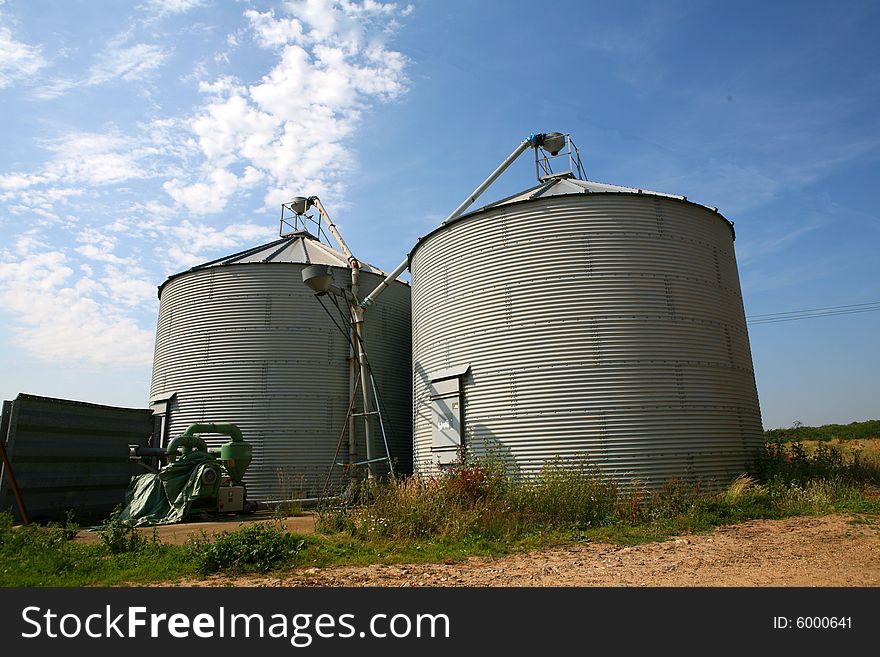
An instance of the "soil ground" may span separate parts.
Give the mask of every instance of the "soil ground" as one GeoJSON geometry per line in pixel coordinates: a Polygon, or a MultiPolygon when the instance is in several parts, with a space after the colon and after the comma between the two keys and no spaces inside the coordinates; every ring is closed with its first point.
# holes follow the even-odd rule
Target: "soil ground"
{"type": "MultiPolygon", "coordinates": [[[[162,525],[155,527],[157,538],[164,543],[178,545],[184,544],[190,537],[198,535],[203,532],[209,535],[225,531],[232,531],[240,529],[242,525],[258,522],[267,523],[275,523],[273,512],[265,511],[252,514],[230,516],[222,518],[215,517],[207,521],[162,525]]],[[[310,513],[299,516],[287,517],[280,521],[284,528],[292,532],[303,534],[314,533],[314,518],[310,513]]],[[[96,543],[100,541],[100,537],[95,531],[81,530],[73,540],[86,543],[96,543]]],[[[147,538],[152,538],[154,527],[147,527],[136,530],[147,538]]]]}
{"type": "Polygon", "coordinates": [[[497,558],[475,557],[454,563],[330,567],[323,569],[314,568],[273,575],[216,576],[200,581],[182,581],[181,586],[388,586],[395,587],[424,586],[459,587],[494,586],[880,586],[880,517],[857,518],[845,515],[752,521],[738,525],[721,527],[708,534],[680,536],[666,541],[629,547],[598,543],[587,543],[497,558]]]}

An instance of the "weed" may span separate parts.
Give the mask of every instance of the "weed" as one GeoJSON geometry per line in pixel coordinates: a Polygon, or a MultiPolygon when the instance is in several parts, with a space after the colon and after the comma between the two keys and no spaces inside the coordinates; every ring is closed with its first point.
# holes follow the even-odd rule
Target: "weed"
{"type": "MultiPolygon", "coordinates": [[[[105,549],[112,555],[140,551],[150,542],[139,533],[135,529],[131,522],[121,519],[122,506],[118,505],[102,526],[96,530],[105,549]]],[[[156,539],[154,529],[154,541],[156,539]]]]}
{"type": "Polygon", "coordinates": [[[801,442],[786,442],[781,439],[776,439],[766,444],[766,449],[756,457],[753,473],[759,480],[769,481],[778,479],[790,484],[797,483],[802,485],[817,479],[826,479],[836,481],[841,485],[851,485],[880,484],[880,463],[874,460],[865,459],[858,450],[849,450],[849,457],[841,446],[827,443],[819,443],[810,453],[801,442]]]}
{"type": "Polygon", "coordinates": [[[255,523],[236,531],[220,533],[210,537],[203,533],[189,542],[187,546],[194,557],[199,571],[206,574],[220,571],[239,572],[245,570],[257,570],[265,572],[281,562],[291,563],[303,548],[305,541],[299,536],[265,523],[255,523]]]}
{"type": "Polygon", "coordinates": [[[754,478],[744,473],[743,473],[734,480],[727,488],[725,492],[725,498],[729,501],[734,502],[742,497],[744,493],[755,488],[756,482],[754,478]]]}
{"type": "Polygon", "coordinates": [[[576,459],[566,462],[557,459],[549,462],[534,479],[521,482],[511,482],[509,490],[512,505],[524,523],[548,529],[579,529],[607,523],[619,512],[626,514],[625,508],[638,497],[621,495],[614,483],[602,477],[600,472],[584,459],[576,459]]]}

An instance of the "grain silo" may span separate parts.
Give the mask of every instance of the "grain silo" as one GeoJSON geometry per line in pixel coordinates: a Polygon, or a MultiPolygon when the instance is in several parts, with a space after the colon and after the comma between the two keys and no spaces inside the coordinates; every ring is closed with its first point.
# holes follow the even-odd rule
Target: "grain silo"
{"type": "MultiPolygon", "coordinates": [[[[165,437],[177,435],[196,422],[228,422],[238,425],[247,441],[253,444],[253,461],[245,478],[249,499],[265,501],[320,496],[344,426],[350,398],[350,344],[303,282],[301,271],[310,265],[327,264],[337,287],[350,286],[351,278],[347,256],[300,229],[271,242],[191,268],[168,278],[159,288],[160,305],[150,399],[155,410],[167,415],[165,437]]],[[[394,282],[367,314],[364,326],[369,358],[380,394],[392,457],[401,471],[410,471],[412,460],[411,415],[410,290],[404,282],[394,282]]],[[[384,272],[361,262],[360,288],[367,293],[383,280],[384,272]]],[[[352,462],[345,445],[334,462],[352,462]]],[[[361,433],[356,458],[363,460],[367,454],[361,433]]],[[[342,468],[334,468],[336,490],[344,481],[342,468]]],[[[379,441],[375,453],[386,453],[379,441]]]]}
{"type": "Polygon", "coordinates": [[[526,475],[535,474],[550,458],[584,458],[621,483],[655,489],[672,477],[723,484],[744,471],[762,444],[761,420],[733,243],[733,225],[717,211],[678,196],[579,180],[579,166],[569,173],[544,175],[540,185],[477,211],[455,217],[421,239],[408,257],[412,278],[414,393],[414,452],[416,469],[425,473],[453,460],[461,444],[477,452],[488,449],[526,475]]]}

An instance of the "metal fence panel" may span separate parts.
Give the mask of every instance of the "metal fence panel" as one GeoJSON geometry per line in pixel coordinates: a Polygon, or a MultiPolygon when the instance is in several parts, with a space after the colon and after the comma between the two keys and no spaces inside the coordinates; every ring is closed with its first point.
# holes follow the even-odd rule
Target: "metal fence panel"
{"type": "MultiPolygon", "coordinates": [[[[144,472],[143,468],[129,460],[129,445],[149,446],[153,431],[153,418],[151,410],[115,407],[67,400],[19,394],[13,402],[4,402],[3,432],[0,436],[5,439],[11,464],[29,516],[33,520],[62,520],[69,509],[79,516],[106,517],[116,505],[122,503],[131,477],[144,472]]],[[[21,519],[5,471],[0,478],[0,510],[11,510],[17,519],[21,519]]]]}

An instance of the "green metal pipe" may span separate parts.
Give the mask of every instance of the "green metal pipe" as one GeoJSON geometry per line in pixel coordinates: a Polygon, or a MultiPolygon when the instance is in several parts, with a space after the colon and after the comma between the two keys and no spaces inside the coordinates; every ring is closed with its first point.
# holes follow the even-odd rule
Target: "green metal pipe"
{"type": "Polygon", "coordinates": [[[178,456],[177,453],[178,449],[182,449],[184,456],[194,450],[207,452],[207,445],[203,439],[198,436],[182,434],[172,440],[169,444],[166,449],[167,458],[169,463],[175,462],[178,456]]]}
{"type": "Polygon", "coordinates": [[[252,446],[244,440],[239,428],[235,424],[197,423],[189,426],[182,434],[171,441],[166,450],[169,463],[173,463],[177,458],[177,450],[183,448],[184,457],[194,449],[219,457],[231,478],[236,484],[240,483],[251,461],[252,455],[252,446]],[[230,436],[230,441],[218,448],[209,449],[204,440],[197,434],[212,433],[230,436]]]}
{"type": "Polygon", "coordinates": [[[193,450],[208,452],[208,447],[204,440],[196,434],[205,433],[217,433],[229,436],[232,442],[244,442],[241,432],[237,426],[233,424],[196,423],[191,425],[180,435],[171,441],[166,449],[169,462],[174,462],[177,457],[177,450],[182,448],[186,454],[193,450]]]}
{"type": "Polygon", "coordinates": [[[181,436],[191,436],[195,434],[208,433],[216,433],[229,436],[233,442],[242,442],[243,438],[240,430],[235,424],[227,423],[196,423],[189,426],[181,436]]]}

